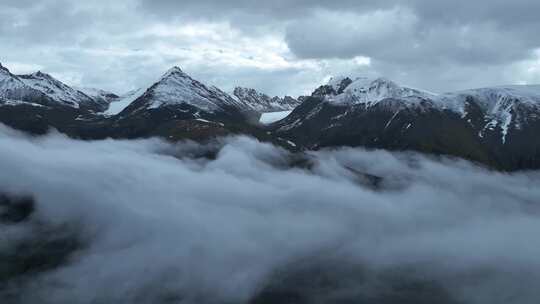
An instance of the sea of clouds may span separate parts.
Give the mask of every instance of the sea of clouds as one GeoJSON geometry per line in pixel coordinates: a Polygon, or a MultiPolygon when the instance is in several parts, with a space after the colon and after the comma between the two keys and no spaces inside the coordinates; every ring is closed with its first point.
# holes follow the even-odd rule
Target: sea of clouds
{"type": "Polygon", "coordinates": [[[36,248],[20,246],[30,240],[42,239],[46,242],[57,235],[67,235],[77,239],[77,247],[58,265],[0,280],[0,295],[6,303],[193,303],[248,303],[272,287],[296,291],[308,302],[337,302],[341,299],[363,299],[364,303],[381,302],[386,297],[411,297],[428,289],[438,297],[444,293],[450,303],[537,303],[540,298],[540,172],[499,173],[456,159],[435,159],[412,153],[395,153],[346,148],[294,155],[277,147],[245,137],[223,138],[207,144],[188,142],[173,144],[158,139],[83,141],[71,139],[54,132],[44,137],[31,137],[0,125],[0,194],[32,196],[36,203],[35,210],[27,220],[17,223],[0,223],[0,256],[15,256],[36,248]],[[311,268],[332,282],[316,283],[311,268]]]}

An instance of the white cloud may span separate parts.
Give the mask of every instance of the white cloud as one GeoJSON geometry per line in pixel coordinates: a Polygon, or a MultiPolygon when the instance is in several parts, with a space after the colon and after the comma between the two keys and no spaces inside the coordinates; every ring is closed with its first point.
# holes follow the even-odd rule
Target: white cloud
{"type": "Polygon", "coordinates": [[[535,50],[535,58],[519,63],[517,68],[521,73],[519,82],[523,84],[540,84],[540,49],[535,50]]]}

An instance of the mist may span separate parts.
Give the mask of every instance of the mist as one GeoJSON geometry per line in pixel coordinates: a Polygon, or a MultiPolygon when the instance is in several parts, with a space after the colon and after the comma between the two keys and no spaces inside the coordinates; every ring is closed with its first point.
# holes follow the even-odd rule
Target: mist
{"type": "MultiPolygon", "coordinates": [[[[3,303],[256,303],[264,303],[264,296],[294,294],[295,303],[328,303],[354,299],[364,303],[395,303],[399,300],[432,297],[442,303],[537,303],[540,298],[540,247],[537,240],[540,227],[540,172],[498,173],[458,159],[429,157],[409,152],[397,153],[349,148],[295,154],[248,137],[227,137],[204,145],[192,142],[170,143],[159,139],[79,141],[54,132],[42,137],[32,137],[0,125],[0,193],[13,197],[29,197],[36,203],[27,219],[15,221],[0,221],[0,257],[10,257],[15,264],[21,256],[40,256],[37,251],[46,250],[47,267],[23,267],[24,271],[0,277],[0,298],[3,303]]],[[[9,208],[0,204],[0,214],[7,214],[9,208]]]]}

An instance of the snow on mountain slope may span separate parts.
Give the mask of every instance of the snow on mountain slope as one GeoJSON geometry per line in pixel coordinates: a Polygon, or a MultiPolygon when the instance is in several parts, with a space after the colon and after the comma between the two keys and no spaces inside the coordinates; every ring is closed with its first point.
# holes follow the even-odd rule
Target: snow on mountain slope
{"type": "Polygon", "coordinates": [[[26,84],[17,76],[11,73],[8,69],[4,67],[0,64],[0,97],[11,100],[16,100],[27,101],[32,102],[41,99],[45,97],[43,93],[39,91],[34,89],[26,84]]]}
{"type": "Polygon", "coordinates": [[[113,101],[109,104],[109,108],[103,113],[106,115],[114,115],[118,114],[128,107],[132,102],[136,100],[140,97],[145,93],[144,89],[140,88],[129,92],[122,96],[121,96],[113,101]]]}
{"type": "Polygon", "coordinates": [[[27,85],[43,93],[53,100],[70,106],[76,108],[77,108],[82,104],[89,104],[94,103],[94,100],[85,94],[61,82],[48,74],[38,71],[38,72],[26,75],[19,75],[18,77],[27,85]]]}
{"type": "Polygon", "coordinates": [[[327,86],[331,87],[336,94],[327,95],[327,100],[332,103],[337,105],[356,104],[364,104],[368,106],[372,106],[385,99],[390,98],[400,99],[412,103],[417,103],[422,100],[434,98],[436,95],[428,92],[399,85],[392,81],[384,78],[378,78],[374,79],[365,77],[358,77],[353,79],[346,77],[337,77],[330,80],[327,86]]]}
{"type": "Polygon", "coordinates": [[[510,104],[517,102],[520,104],[532,107],[536,107],[540,105],[540,85],[518,85],[482,88],[466,90],[441,94],[432,93],[427,91],[399,85],[392,81],[385,78],[378,78],[374,79],[363,77],[352,78],[340,76],[336,77],[330,79],[326,86],[332,89],[329,91],[322,90],[323,94],[327,101],[337,105],[341,104],[346,105],[365,104],[369,106],[375,105],[382,100],[389,98],[398,99],[402,101],[414,103],[424,100],[432,101],[434,106],[459,112],[463,112],[465,100],[469,97],[473,97],[487,113],[492,114],[502,111],[510,104]]]}
{"type": "Polygon", "coordinates": [[[270,97],[267,95],[250,88],[236,87],[233,92],[233,97],[242,102],[246,104],[254,110],[260,113],[286,111],[290,111],[300,104],[299,101],[289,96],[285,96],[284,98],[277,97],[270,97]]]}
{"type": "MultiPolygon", "coordinates": [[[[478,136],[483,139],[487,133],[499,133],[501,142],[505,144],[510,133],[520,129],[528,123],[540,119],[540,85],[518,85],[482,88],[439,94],[399,85],[394,82],[384,78],[371,79],[364,77],[351,78],[347,77],[334,77],[326,84],[315,90],[312,96],[320,97],[329,104],[339,106],[350,106],[363,105],[370,107],[377,105],[382,101],[390,99],[392,101],[384,104],[384,108],[393,112],[394,116],[388,123],[389,125],[403,107],[426,110],[449,111],[457,114],[475,129],[479,129],[478,136]]],[[[316,105],[304,114],[304,120],[312,119],[317,116],[323,105],[316,105]]],[[[295,126],[301,124],[303,119],[291,122],[295,126]]],[[[339,117],[335,117],[334,125],[338,125],[339,117]]],[[[292,126],[283,126],[287,128],[292,126]]]]}
{"type": "Polygon", "coordinates": [[[289,115],[292,111],[288,110],[290,111],[271,112],[263,113],[262,114],[260,118],[260,123],[265,124],[270,124],[278,121],[283,119],[289,115]]]}
{"type": "MultiPolygon", "coordinates": [[[[79,108],[83,106],[87,109],[98,111],[106,108],[108,101],[105,96],[112,97],[110,93],[102,91],[99,96],[90,94],[86,94],[65,84],[48,74],[39,71],[31,74],[23,75],[14,75],[6,68],[0,64],[0,96],[6,99],[40,103],[40,104],[53,105],[57,104],[74,108],[79,108]]],[[[93,91],[98,93],[98,90],[93,91]]]]}
{"type": "Polygon", "coordinates": [[[234,99],[230,96],[214,86],[207,86],[200,82],[192,78],[178,67],[174,67],[162,76],[160,80],[147,90],[141,97],[148,101],[146,105],[147,109],[154,109],[164,106],[185,104],[193,106],[208,112],[214,112],[218,110],[223,110],[223,106],[229,106],[241,109],[246,109],[246,104],[234,99]]]}
{"type": "Polygon", "coordinates": [[[504,86],[483,88],[466,90],[441,94],[438,99],[443,101],[456,100],[464,102],[467,97],[473,97],[486,112],[492,114],[497,112],[506,105],[516,102],[523,105],[534,107],[540,106],[540,85],[514,85],[510,86],[504,86]]]}
{"type": "Polygon", "coordinates": [[[472,101],[476,103],[485,113],[485,124],[480,134],[481,138],[486,130],[493,130],[498,127],[501,131],[501,139],[504,145],[510,128],[520,129],[523,123],[532,118],[539,118],[540,108],[540,85],[514,85],[508,86],[492,87],[466,90],[462,91],[446,93],[439,96],[438,101],[443,104],[457,104],[463,109],[461,115],[467,115],[465,108],[466,103],[472,101]]]}

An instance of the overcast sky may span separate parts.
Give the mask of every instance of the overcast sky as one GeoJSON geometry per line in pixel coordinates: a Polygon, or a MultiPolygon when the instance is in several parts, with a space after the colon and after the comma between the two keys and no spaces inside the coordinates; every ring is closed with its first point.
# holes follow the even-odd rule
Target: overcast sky
{"type": "Polygon", "coordinates": [[[216,85],[227,91],[236,86],[249,86],[270,94],[295,95],[307,93],[333,75],[345,74],[387,77],[400,83],[437,92],[493,85],[540,83],[540,0],[463,0],[445,1],[423,0],[270,0],[266,1],[244,0],[97,0],[91,1],[47,0],[0,0],[0,62],[15,73],[25,73],[37,70],[48,72],[71,85],[97,87],[120,93],[149,84],[172,66],[177,65],[197,79],[216,85]]]}

